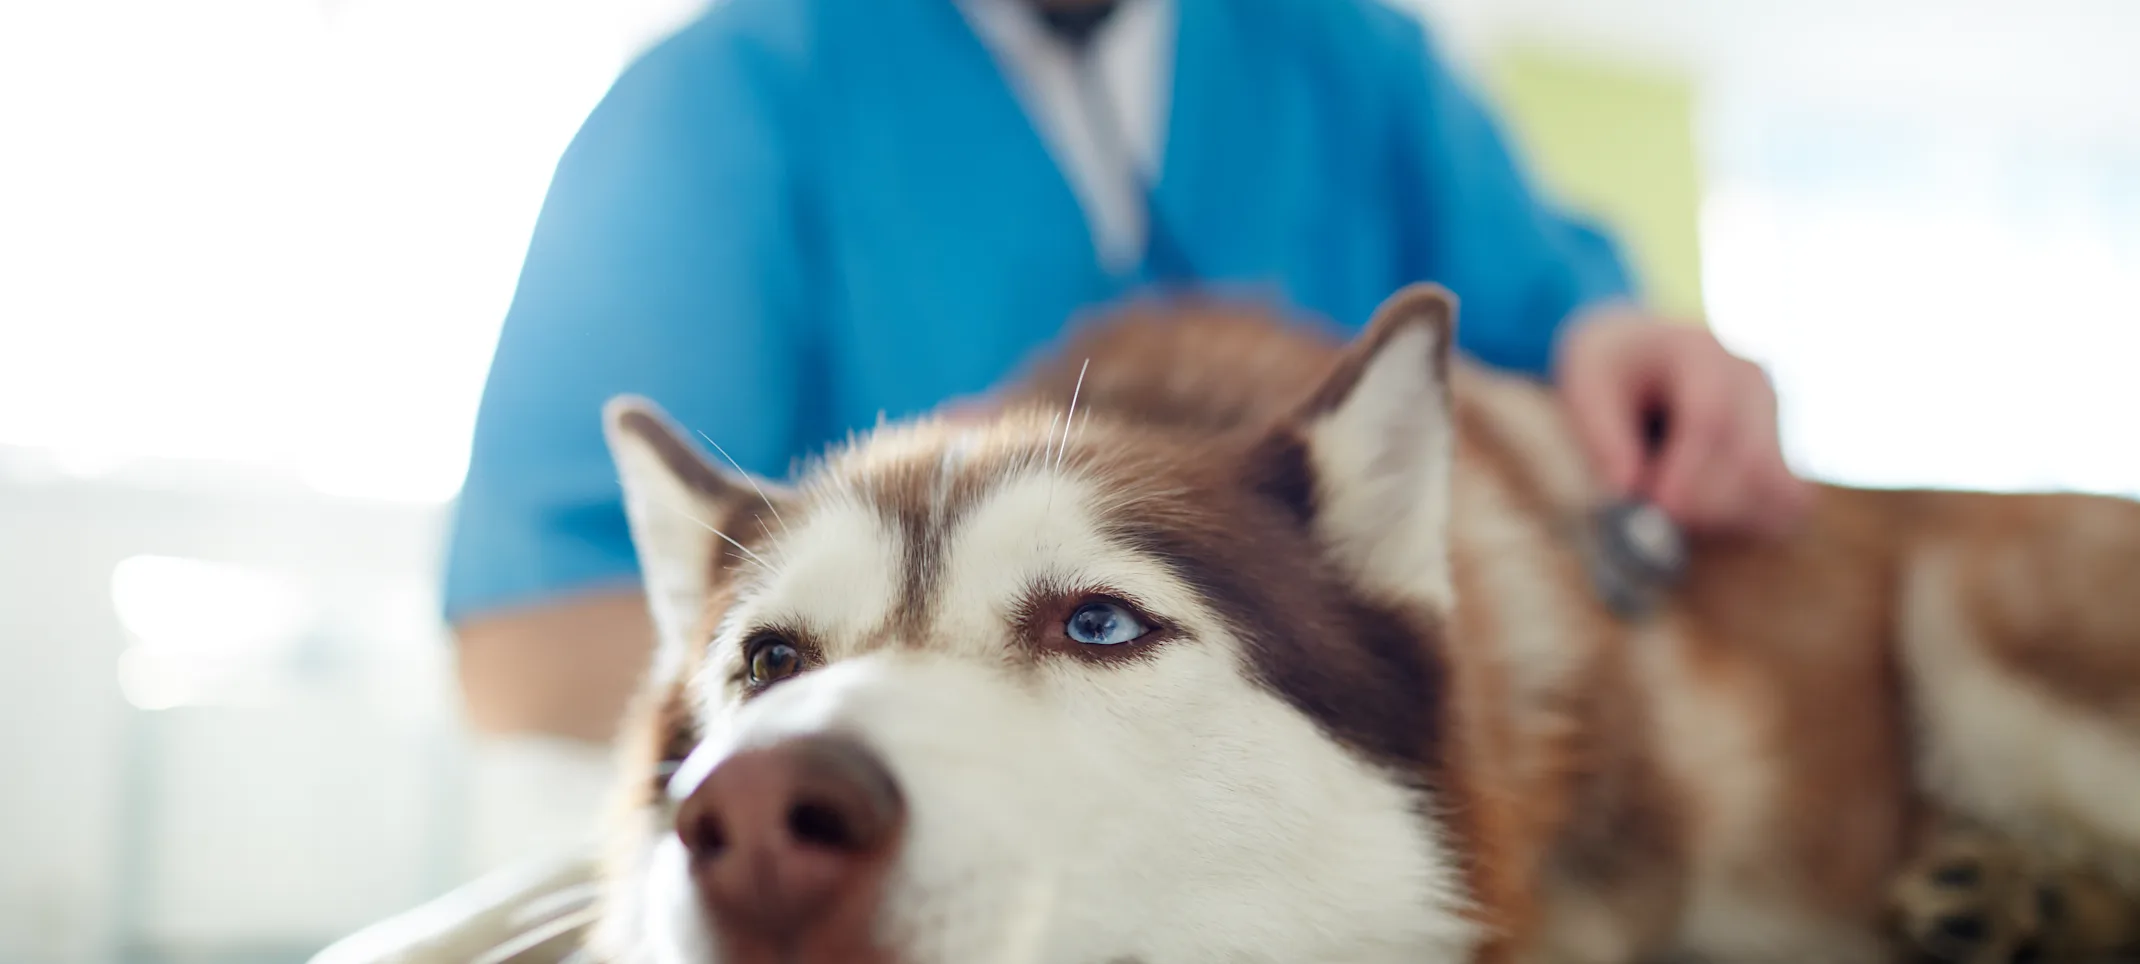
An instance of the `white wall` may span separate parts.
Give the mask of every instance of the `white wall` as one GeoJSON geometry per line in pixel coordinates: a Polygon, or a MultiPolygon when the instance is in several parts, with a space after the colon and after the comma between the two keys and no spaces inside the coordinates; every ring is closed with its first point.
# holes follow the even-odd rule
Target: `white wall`
{"type": "Polygon", "coordinates": [[[2126,0],[1813,0],[1793,4],[1738,0],[1412,0],[1455,27],[1456,47],[1473,51],[1515,41],[1681,72],[1697,89],[1703,165],[1702,255],[1709,321],[1732,346],[1766,363],[1780,386],[1786,444],[1798,468],[1824,479],[1862,484],[2140,493],[2140,450],[2105,440],[2140,437],[2140,387],[2126,370],[2140,347],[2140,313],[2127,294],[2140,279],[2140,35],[2140,5],[2126,0]]]}
{"type": "MultiPolygon", "coordinates": [[[[11,964],[92,964],[137,948],[163,953],[306,949],[433,894],[459,879],[458,741],[442,643],[431,604],[440,510],[326,499],[296,487],[224,479],[212,485],[17,474],[0,483],[0,772],[10,775],[0,797],[0,956],[11,964]],[[170,667],[208,672],[191,695],[159,689],[156,679],[131,680],[134,699],[181,705],[147,710],[128,704],[120,655],[137,643],[114,611],[113,573],[122,560],[146,555],[235,565],[286,576],[305,621],[288,643],[223,659],[194,646],[170,667]]],[[[244,618],[205,606],[175,616],[208,627],[244,618]]]]}
{"type": "Polygon", "coordinates": [[[2140,59],[2131,55],[2140,39],[2140,5],[2123,0],[1814,0],[1790,3],[1742,0],[1406,0],[1456,24],[1475,43],[1521,39],[1685,70],[1712,94],[1787,95],[1803,103],[1977,120],[2018,121],[2089,132],[2140,131],[2140,59]]]}
{"type": "MultiPolygon", "coordinates": [[[[0,3],[0,435],[0,963],[98,964],[128,956],[303,951],[464,879],[462,842],[512,838],[515,824],[464,835],[462,754],[433,596],[442,505],[457,487],[485,363],[554,159],[623,61],[698,0],[16,0],[0,3]],[[243,599],[197,608],[232,621],[159,646],[125,629],[114,608],[114,567],[143,555],[237,567],[237,590],[255,575],[296,600],[296,626],[245,628],[258,607],[243,599]]],[[[189,571],[183,562],[131,570],[152,584],[189,571]]]]}

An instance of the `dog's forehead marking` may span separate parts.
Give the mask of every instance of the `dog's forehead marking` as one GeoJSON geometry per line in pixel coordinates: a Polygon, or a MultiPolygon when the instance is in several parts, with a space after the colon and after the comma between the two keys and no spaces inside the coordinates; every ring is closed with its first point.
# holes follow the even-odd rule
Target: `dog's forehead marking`
{"type": "Polygon", "coordinates": [[[1091,467],[1091,453],[1073,441],[1062,460],[1044,456],[1040,435],[1007,437],[963,429],[931,435],[909,434],[874,452],[866,448],[831,466],[804,521],[775,541],[772,572],[739,606],[731,629],[785,622],[808,627],[833,660],[889,645],[925,647],[981,658],[1001,657],[1014,609],[1036,590],[1110,590],[1130,596],[1187,629],[1216,625],[1207,605],[1165,562],[1125,545],[1115,534],[1124,518],[1136,516],[1136,497],[1091,467]]]}
{"type": "Polygon", "coordinates": [[[775,544],[769,573],[758,590],[749,594],[740,610],[747,623],[799,623],[822,635],[835,638],[855,638],[871,632],[886,622],[898,596],[902,555],[899,535],[872,505],[839,492],[814,503],[802,521],[775,544]]]}
{"type": "Polygon", "coordinates": [[[954,454],[958,435],[917,435],[895,449],[892,457],[874,460],[866,474],[850,480],[898,536],[900,553],[900,586],[886,633],[912,633],[926,622],[942,569],[943,536],[986,489],[1021,463],[1000,451],[992,458],[981,458],[971,449],[954,454]]]}
{"type": "Polygon", "coordinates": [[[1132,510],[1107,495],[1111,487],[1068,460],[1061,468],[1041,463],[1004,480],[968,508],[945,539],[943,577],[931,606],[933,635],[946,646],[988,646],[1010,614],[1009,609],[1035,590],[1108,590],[1129,596],[1154,609],[1156,616],[1200,628],[1211,623],[1205,606],[1180,578],[1158,560],[1123,545],[1109,534],[1109,514],[1132,510]]]}
{"type": "Polygon", "coordinates": [[[935,431],[925,424],[884,431],[823,465],[809,487],[812,506],[803,523],[774,542],[772,571],[736,610],[730,629],[785,622],[809,628],[829,659],[845,658],[879,646],[925,641],[934,602],[941,593],[944,546],[948,532],[998,485],[1037,465],[1038,444],[1023,445],[1018,438],[991,438],[970,429],[935,431]]]}

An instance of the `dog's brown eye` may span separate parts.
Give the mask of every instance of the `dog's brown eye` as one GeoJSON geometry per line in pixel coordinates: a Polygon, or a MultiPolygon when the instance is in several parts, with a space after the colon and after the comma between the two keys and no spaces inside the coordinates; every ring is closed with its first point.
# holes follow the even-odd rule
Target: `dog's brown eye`
{"type": "Polygon", "coordinates": [[[802,667],[802,654],[787,640],[774,636],[756,638],[749,646],[747,653],[749,682],[756,686],[769,685],[795,675],[802,667]]]}

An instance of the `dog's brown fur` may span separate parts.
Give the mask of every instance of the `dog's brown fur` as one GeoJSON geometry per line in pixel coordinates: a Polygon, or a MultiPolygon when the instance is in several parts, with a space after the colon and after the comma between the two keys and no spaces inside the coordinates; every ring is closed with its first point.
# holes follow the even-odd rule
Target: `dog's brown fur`
{"type": "MultiPolygon", "coordinates": [[[[1913,684],[1900,651],[1911,626],[1903,599],[1911,567],[1935,552],[1957,561],[1948,590],[1985,652],[2019,685],[2107,723],[2140,724],[2140,504],[2094,496],[1867,490],[1824,485],[1804,526],[1783,540],[1701,540],[1690,576],[1648,628],[1621,624],[1594,602],[1570,532],[1593,498],[1560,419],[1542,389],[1481,370],[1461,367],[1455,379],[1460,440],[1457,492],[1457,620],[1445,643],[1451,701],[1443,720],[1475,890],[1503,942],[1488,959],[1541,953],[1562,940],[1596,941],[1592,932],[1552,933],[1573,916],[1599,913],[1629,948],[1661,947],[1682,923],[1703,855],[1700,824],[1730,818],[1712,811],[1696,773],[1671,772],[1664,743],[1679,739],[1656,686],[1690,687],[1744,719],[1758,733],[1749,750],[1775,766],[1777,795],[1736,871],[1771,875],[1779,894],[1813,917],[1872,926],[1913,853],[1928,812],[1951,803],[1914,780],[1913,684]],[[1555,685],[1528,694],[1499,639],[1510,608],[1550,607],[1580,639],[1586,657],[1555,685]],[[1531,569],[1530,598],[1512,599],[1492,571],[1513,554],[1531,569]],[[1465,517],[1500,516],[1490,538],[1465,517]],[[1671,663],[1670,681],[1640,666],[1671,663]]],[[[1030,373],[1020,390],[1035,399],[1067,398],[1083,371],[1082,398],[1097,414],[1215,434],[1261,430],[1294,414],[1353,355],[1329,332],[1237,306],[1157,303],[1133,307],[1087,331],[1030,373]]],[[[2140,840],[2095,841],[2129,852],[2140,840]]]]}
{"type": "MultiPolygon", "coordinates": [[[[1456,363],[1452,392],[1458,432],[1452,535],[1454,612],[1425,612],[1357,585],[1320,557],[1297,522],[1317,509],[1303,425],[1340,399],[1394,321],[1386,317],[1350,347],[1328,330],[1284,322],[1253,306],[1175,302],[1132,306],[1074,338],[1020,379],[970,465],[1033,456],[1039,421],[1015,411],[1078,399],[1079,414],[1108,426],[1109,450],[1065,441],[1061,456],[1123,492],[1121,534],[1166,558],[1245,623],[1320,630],[1249,641],[1262,680],[1352,748],[1430,783],[1491,940],[1480,961],[1629,961],[1685,945],[1793,959],[1859,960],[1877,952],[1897,874],[1912,872],[1931,811],[1977,811],[2001,831],[2112,875],[2140,856],[2140,837],[2069,801],[2072,787],[2047,787],[2019,812],[1980,788],[1982,770],[1924,707],[1948,684],[1924,662],[1956,648],[1984,657],[2019,699],[2042,700],[2079,725],[2117,733],[2140,760],[2140,504],[2082,495],[2013,496],[1822,487],[1805,526],[1780,541],[1700,540],[1690,575],[1647,623],[1619,622],[1596,601],[1578,548],[1586,511],[1598,498],[1551,396],[1536,385],[1456,363]],[[1928,770],[1926,746],[1964,762],[1928,770]]],[[[913,460],[863,447],[829,470],[891,504],[957,488],[932,452],[913,460]]],[[[676,682],[649,698],[645,768],[689,750],[688,696],[676,682]]],[[[711,522],[750,547],[769,533],[754,510],[711,522]]],[[[1438,294],[1413,293],[1400,309],[1429,311],[1438,294]]],[[[714,579],[735,560],[724,546],[714,579]]]]}

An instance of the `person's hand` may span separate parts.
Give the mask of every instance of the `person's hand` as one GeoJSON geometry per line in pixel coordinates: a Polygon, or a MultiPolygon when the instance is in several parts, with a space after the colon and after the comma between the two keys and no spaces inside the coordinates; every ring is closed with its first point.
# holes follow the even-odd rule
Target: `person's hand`
{"type": "Polygon", "coordinates": [[[1632,312],[1617,312],[1574,322],[1556,347],[1554,366],[1559,392],[1593,467],[1615,496],[1647,498],[1684,527],[1713,531],[1774,534],[1789,528],[1810,505],[1810,488],[1787,467],[1779,442],[1775,392],[1759,366],[1731,354],[1704,328],[1661,321],[1632,312]],[[1663,418],[1662,446],[1651,451],[1646,432],[1648,421],[1663,418]]]}

